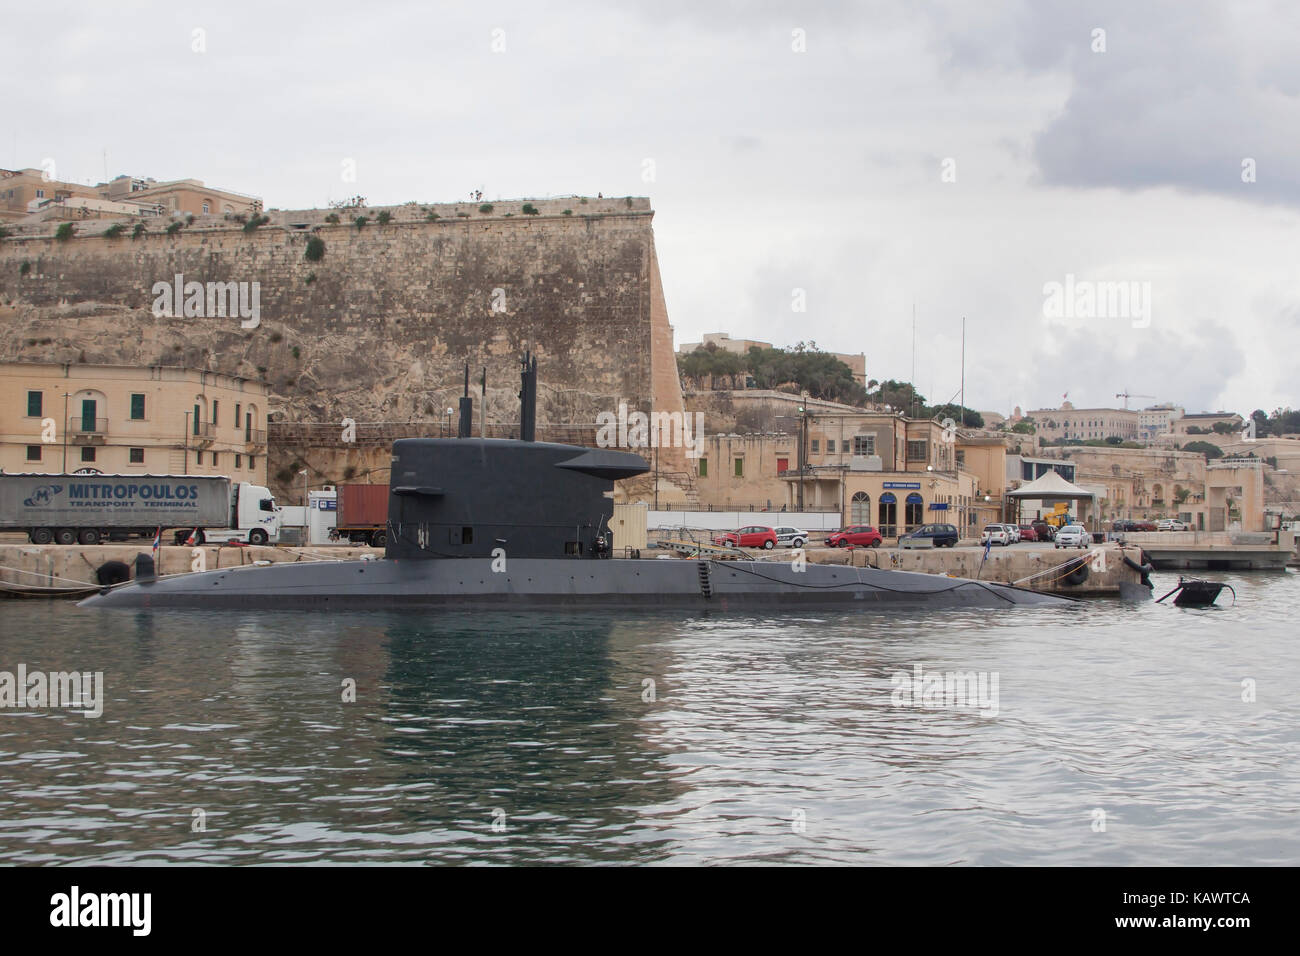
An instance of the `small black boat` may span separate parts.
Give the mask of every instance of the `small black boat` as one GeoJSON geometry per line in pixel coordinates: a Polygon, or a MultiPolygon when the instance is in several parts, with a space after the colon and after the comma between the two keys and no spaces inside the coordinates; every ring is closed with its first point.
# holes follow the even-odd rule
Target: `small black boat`
{"type": "Polygon", "coordinates": [[[1180,576],[1178,586],[1159,599],[1156,603],[1160,603],[1170,596],[1175,594],[1174,605],[1182,607],[1203,607],[1213,605],[1221,592],[1225,587],[1232,592],[1234,605],[1235,603],[1235,590],[1229,585],[1219,582],[1197,579],[1185,579],[1180,576]]]}

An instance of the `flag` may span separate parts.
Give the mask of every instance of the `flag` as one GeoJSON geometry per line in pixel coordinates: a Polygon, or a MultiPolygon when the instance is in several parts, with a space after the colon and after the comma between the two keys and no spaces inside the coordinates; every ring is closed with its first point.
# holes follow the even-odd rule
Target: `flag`
{"type": "Polygon", "coordinates": [[[195,527],[188,538],[186,543],[192,545],[197,541],[197,537],[199,532],[199,528],[195,527]]]}
{"type": "Polygon", "coordinates": [[[161,538],[161,529],[160,525],[157,529],[152,546],[152,555],[155,561],[157,561],[161,538]]]}

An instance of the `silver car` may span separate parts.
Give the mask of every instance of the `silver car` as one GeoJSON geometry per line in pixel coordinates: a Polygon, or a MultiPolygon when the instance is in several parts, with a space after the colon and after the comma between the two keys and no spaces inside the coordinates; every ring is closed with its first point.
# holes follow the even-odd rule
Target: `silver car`
{"type": "Polygon", "coordinates": [[[1070,547],[1087,548],[1092,542],[1092,536],[1083,525],[1072,524],[1061,528],[1057,532],[1054,542],[1056,548],[1070,547]]]}

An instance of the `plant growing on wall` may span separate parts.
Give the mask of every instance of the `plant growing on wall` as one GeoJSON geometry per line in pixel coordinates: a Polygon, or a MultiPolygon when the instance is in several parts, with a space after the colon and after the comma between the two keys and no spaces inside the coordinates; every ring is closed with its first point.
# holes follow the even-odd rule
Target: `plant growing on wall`
{"type": "Polygon", "coordinates": [[[432,222],[441,219],[440,215],[436,212],[429,210],[426,215],[426,221],[432,222]]]}
{"type": "Polygon", "coordinates": [[[58,227],[55,234],[56,241],[65,241],[72,238],[76,230],[76,224],[69,222],[65,222],[58,227]]]}
{"type": "Polygon", "coordinates": [[[179,221],[176,221],[167,226],[166,233],[171,236],[175,236],[182,228],[184,224],[179,221]]]}
{"type": "Polygon", "coordinates": [[[392,221],[392,215],[390,211],[386,210],[383,210],[378,213],[377,222],[381,225],[385,225],[392,221]]]}
{"type": "Polygon", "coordinates": [[[486,215],[492,213],[494,209],[493,205],[489,203],[484,203],[477,208],[479,208],[479,212],[486,215]]]}
{"type": "Polygon", "coordinates": [[[357,216],[354,220],[355,227],[359,230],[363,229],[368,223],[367,217],[363,216],[357,216]]]}
{"type": "Polygon", "coordinates": [[[328,213],[324,218],[324,222],[332,224],[339,224],[340,220],[339,216],[335,213],[328,213]]]}
{"type": "Polygon", "coordinates": [[[525,203],[522,207],[522,212],[527,215],[538,215],[539,211],[532,203],[525,203]]]}
{"type": "Polygon", "coordinates": [[[307,242],[304,254],[305,259],[312,262],[317,262],[322,260],[324,256],[326,247],[324,240],[319,237],[313,236],[307,242]]]}
{"type": "Polygon", "coordinates": [[[567,216],[572,216],[572,209],[565,209],[562,211],[562,215],[567,216]]]}
{"type": "Polygon", "coordinates": [[[30,272],[31,266],[30,262],[26,260],[21,263],[19,270],[20,275],[26,275],[30,272]]]}
{"type": "Polygon", "coordinates": [[[106,238],[111,239],[115,239],[121,236],[125,231],[125,225],[121,223],[117,223],[112,225],[101,234],[106,238]]]}
{"type": "Polygon", "coordinates": [[[270,217],[266,215],[253,215],[244,225],[242,230],[246,233],[252,233],[261,226],[270,222],[270,217]]]}
{"type": "Polygon", "coordinates": [[[0,239],[7,238],[10,234],[9,230],[0,225],[0,239]]]}
{"type": "Polygon", "coordinates": [[[133,229],[131,238],[134,239],[148,232],[144,223],[137,223],[133,229]]]}

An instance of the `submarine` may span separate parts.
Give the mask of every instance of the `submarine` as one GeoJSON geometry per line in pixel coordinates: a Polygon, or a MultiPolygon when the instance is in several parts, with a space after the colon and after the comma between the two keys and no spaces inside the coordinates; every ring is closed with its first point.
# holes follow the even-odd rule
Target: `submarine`
{"type": "Polygon", "coordinates": [[[609,546],[614,482],[649,472],[649,462],[633,452],[535,441],[536,359],[524,356],[519,439],[471,438],[472,399],[461,398],[458,437],[401,439],[393,442],[386,544],[384,558],[251,566],[156,577],[148,554],[137,557],[135,581],[107,588],[79,602],[85,608],[218,607],[332,610],[337,609],[463,608],[660,609],[753,611],[854,609],[869,613],[920,609],[1067,605],[1072,600],[996,583],[911,572],[787,561],[614,557],[609,546]]]}

